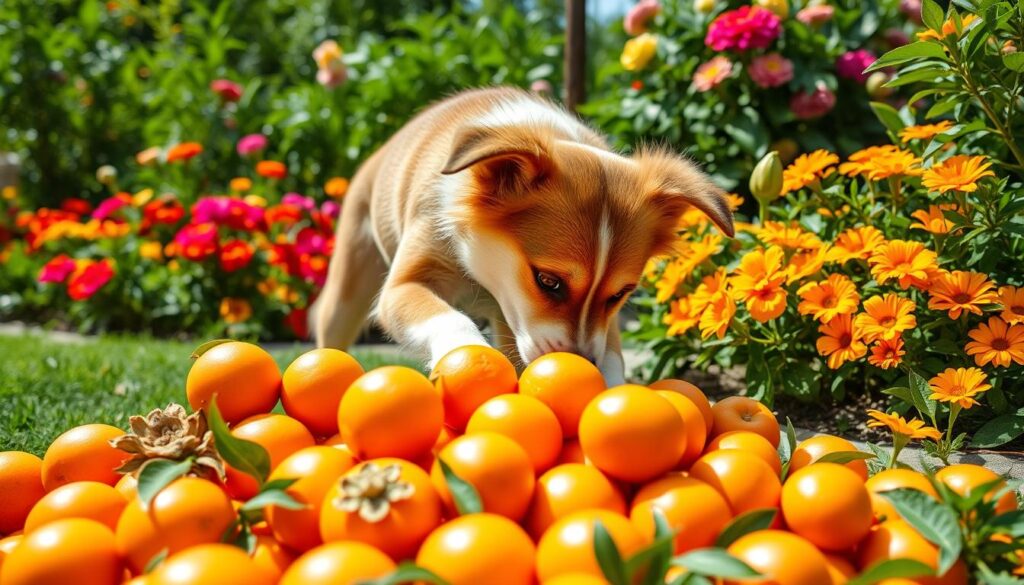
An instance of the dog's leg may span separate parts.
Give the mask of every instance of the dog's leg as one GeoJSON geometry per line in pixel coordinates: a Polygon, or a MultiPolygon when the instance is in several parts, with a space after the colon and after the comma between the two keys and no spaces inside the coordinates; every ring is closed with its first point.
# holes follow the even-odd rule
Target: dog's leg
{"type": "Polygon", "coordinates": [[[621,351],[621,342],[618,317],[616,316],[609,322],[608,329],[608,334],[605,352],[598,365],[608,387],[620,385],[625,383],[625,366],[621,351]]]}

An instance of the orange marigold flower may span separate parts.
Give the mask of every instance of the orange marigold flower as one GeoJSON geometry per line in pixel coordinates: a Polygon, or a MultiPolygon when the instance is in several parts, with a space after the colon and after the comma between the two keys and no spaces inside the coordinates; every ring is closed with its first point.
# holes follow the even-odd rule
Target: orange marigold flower
{"type": "Polygon", "coordinates": [[[665,303],[675,296],[679,287],[690,273],[689,271],[685,271],[681,262],[677,258],[668,261],[663,270],[661,275],[654,283],[656,291],[656,301],[659,303],[665,303]]]}
{"type": "Polygon", "coordinates": [[[342,177],[333,177],[327,181],[324,187],[325,194],[332,198],[339,199],[344,197],[349,187],[349,180],[342,177]]]}
{"type": "Polygon", "coordinates": [[[140,257],[151,260],[160,261],[163,259],[163,245],[158,241],[145,241],[139,247],[139,251],[140,257]]]}
{"type": "Polygon", "coordinates": [[[934,124],[929,124],[909,126],[898,132],[902,142],[906,143],[912,140],[928,140],[943,132],[953,127],[952,121],[948,120],[944,120],[934,124]]]}
{"type": "Polygon", "coordinates": [[[871,419],[868,423],[868,427],[881,427],[888,428],[892,433],[903,436],[909,439],[928,439],[937,440],[941,438],[942,434],[937,428],[925,426],[924,421],[915,418],[909,421],[895,413],[888,414],[874,409],[866,411],[871,419]]]}
{"type": "Polygon", "coordinates": [[[839,158],[834,154],[822,148],[811,153],[800,155],[783,171],[783,182],[782,195],[800,189],[830,175],[834,171],[834,166],[839,162],[839,158]]]}
{"type": "Polygon", "coordinates": [[[708,339],[713,333],[719,339],[723,338],[735,315],[737,309],[735,301],[729,296],[725,294],[720,294],[713,298],[704,308],[701,312],[698,325],[703,339],[708,339]]]}
{"type": "Polygon", "coordinates": [[[1024,324],[1009,325],[999,317],[991,317],[987,324],[982,323],[968,333],[973,341],[966,343],[966,354],[975,356],[975,362],[979,367],[991,363],[995,366],[1008,367],[1013,362],[1024,366],[1024,324]]]}
{"type": "Polygon", "coordinates": [[[966,271],[955,271],[945,274],[934,280],[928,290],[931,297],[928,304],[929,309],[948,311],[950,319],[958,319],[962,311],[966,311],[979,315],[983,314],[980,305],[993,304],[998,303],[998,297],[994,289],[995,285],[989,280],[985,274],[966,271]]]}
{"type": "Polygon", "coordinates": [[[716,234],[707,234],[700,241],[682,243],[680,247],[680,253],[676,260],[685,279],[687,275],[696,271],[697,267],[713,256],[721,251],[721,245],[722,237],[716,234]]]}
{"type": "Polygon", "coordinates": [[[933,394],[928,397],[931,399],[958,405],[963,408],[969,408],[978,403],[974,397],[990,389],[991,385],[986,383],[987,376],[980,369],[972,367],[973,368],[948,368],[928,381],[933,394]]]}
{"type": "Polygon", "coordinates": [[[849,176],[855,176],[866,174],[871,167],[871,162],[878,158],[889,156],[899,151],[899,147],[889,144],[888,145],[870,146],[855,152],[849,156],[847,161],[839,165],[839,172],[844,175],[849,176]]]}
{"type": "Polygon", "coordinates": [[[219,311],[221,317],[225,323],[232,324],[240,323],[248,320],[252,315],[252,308],[249,302],[243,298],[223,298],[220,304],[219,311]]]}
{"type": "Polygon", "coordinates": [[[977,182],[984,177],[995,177],[994,173],[990,169],[992,163],[987,161],[985,156],[956,155],[925,170],[922,176],[922,184],[931,191],[942,193],[949,191],[973,192],[977,190],[977,182]]]}
{"type": "Polygon", "coordinates": [[[914,313],[915,303],[911,300],[892,293],[882,296],[876,295],[865,300],[863,306],[865,312],[858,315],[855,320],[855,324],[861,336],[869,343],[881,340],[891,340],[898,336],[904,331],[916,327],[917,323],[914,313]]]}
{"type": "Polygon", "coordinates": [[[945,234],[950,232],[954,227],[953,223],[946,218],[944,211],[950,209],[956,209],[956,205],[930,205],[927,210],[918,210],[912,213],[911,217],[915,218],[918,222],[910,224],[911,229],[920,229],[935,234],[945,234]]]}
{"type": "Polygon", "coordinates": [[[810,315],[823,323],[829,323],[835,316],[855,313],[860,301],[860,297],[853,282],[847,277],[841,274],[833,274],[823,281],[808,283],[799,288],[797,293],[801,300],[798,306],[798,312],[803,315],[810,315]]]}
{"type": "Polygon", "coordinates": [[[782,314],[786,306],[787,291],[783,287],[786,276],[782,266],[784,258],[783,249],[776,247],[771,247],[766,250],[758,249],[745,254],[730,281],[734,298],[744,302],[748,311],[755,320],[764,322],[775,318],[782,314]]]}
{"type": "Polygon", "coordinates": [[[168,150],[166,158],[167,162],[172,162],[188,160],[203,152],[203,146],[196,142],[186,142],[175,145],[168,150]]]}
{"type": "Polygon", "coordinates": [[[791,258],[789,264],[786,269],[787,280],[787,284],[791,284],[817,273],[821,270],[826,260],[829,249],[826,247],[822,247],[815,250],[805,251],[794,254],[791,258]]]}
{"type": "Polygon", "coordinates": [[[842,217],[848,213],[851,208],[848,204],[844,204],[838,209],[833,211],[833,210],[823,207],[817,208],[817,213],[823,217],[827,217],[829,218],[833,217],[837,218],[842,217]]]}
{"type": "Polygon", "coordinates": [[[902,357],[906,354],[902,337],[899,336],[892,339],[880,341],[871,347],[871,354],[868,358],[868,362],[873,365],[882,369],[889,369],[897,367],[902,361],[902,357]]]}
{"type": "Polygon", "coordinates": [[[998,301],[1001,305],[1003,310],[1000,317],[1009,324],[1024,323],[1024,287],[1019,288],[1011,286],[1004,286],[998,289],[998,301]]]}
{"type": "Polygon", "coordinates": [[[851,315],[844,314],[837,316],[830,321],[819,326],[819,331],[824,335],[816,341],[816,346],[819,353],[827,358],[827,366],[832,369],[837,369],[847,362],[855,360],[864,356],[866,352],[866,346],[852,326],[851,315]]]}
{"type": "Polygon", "coordinates": [[[699,317],[692,309],[689,297],[683,297],[671,302],[669,311],[663,318],[663,323],[669,326],[667,331],[667,335],[674,336],[682,335],[697,324],[699,317]]]}
{"type": "MultiPolygon", "coordinates": [[[[941,32],[930,29],[916,33],[918,40],[923,41],[932,39],[937,40],[941,40],[950,35],[959,34],[957,30],[955,19],[951,17],[942,24],[941,32]]],[[[960,16],[961,24],[960,31],[964,31],[977,19],[976,15],[967,13],[960,16]]]]}
{"type": "Polygon", "coordinates": [[[884,235],[878,229],[870,226],[847,229],[839,235],[827,254],[827,261],[844,263],[851,259],[868,260],[885,241],[884,235]]]}
{"type": "Polygon", "coordinates": [[[725,268],[719,268],[712,274],[704,277],[694,292],[691,296],[691,303],[696,312],[703,311],[705,307],[718,298],[726,294],[727,273],[725,268]]]}
{"type": "Polygon", "coordinates": [[[767,245],[776,245],[786,249],[801,250],[812,250],[821,247],[822,243],[816,235],[806,230],[795,221],[787,223],[772,221],[766,221],[757,231],[758,238],[767,245]]]}
{"type": "Polygon", "coordinates": [[[261,177],[276,179],[284,179],[287,175],[287,168],[285,164],[277,161],[259,161],[256,166],[256,171],[261,177]]]}
{"type": "Polygon", "coordinates": [[[916,176],[921,175],[923,171],[920,167],[921,159],[908,150],[897,150],[889,155],[873,158],[867,162],[866,177],[872,181],[882,180],[896,176],[916,176]]]}
{"type": "Polygon", "coordinates": [[[892,240],[878,246],[874,253],[868,260],[871,267],[871,273],[879,284],[883,284],[888,281],[894,279],[898,281],[901,288],[906,289],[912,285],[920,287],[927,287],[930,281],[938,274],[937,257],[935,252],[927,249],[923,244],[914,241],[892,240]]]}
{"type": "Polygon", "coordinates": [[[244,177],[238,177],[231,179],[229,186],[232,191],[239,193],[247,192],[252,189],[253,184],[251,179],[244,177]]]}

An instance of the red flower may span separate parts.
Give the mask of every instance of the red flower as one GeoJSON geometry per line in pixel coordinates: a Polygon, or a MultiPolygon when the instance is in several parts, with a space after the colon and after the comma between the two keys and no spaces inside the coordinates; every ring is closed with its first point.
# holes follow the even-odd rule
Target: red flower
{"type": "Polygon", "coordinates": [[[181,220],[185,214],[185,210],[183,206],[177,199],[172,196],[165,195],[149,202],[143,207],[143,221],[142,225],[144,231],[157,224],[175,224],[181,220]]]}
{"type": "Polygon", "coordinates": [[[281,204],[273,206],[267,209],[265,213],[265,219],[267,223],[271,225],[282,224],[286,226],[292,225],[299,221],[302,217],[303,213],[302,209],[294,205],[281,204]]]}
{"type": "Polygon", "coordinates": [[[642,81],[638,80],[634,80],[631,85],[632,89],[636,91],[639,91],[643,89],[644,85],[642,81]]]}
{"type": "Polygon", "coordinates": [[[256,166],[256,173],[263,177],[275,179],[284,179],[287,175],[287,168],[285,164],[277,161],[259,161],[256,166]]]}
{"type": "Polygon", "coordinates": [[[236,102],[240,100],[242,96],[243,90],[242,86],[236,83],[226,79],[218,79],[211,82],[210,89],[217,94],[220,98],[226,102],[236,102]]]}
{"type": "Polygon", "coordinates": [[[68,295],[74,300],[82,300],[90,298],[113,278],[114,274],[113,264],[108,258],[100,261],[90,261],[72,275],[67,285],[68,295]]]}
{"type": "Polygon", "coordinates": [[[285,323],[299,339],[307,339],[309,335],[308,324],[308,310],[304,308],[302,309],[294,309],[285,316],[285,323]]]}
{"type": "Polygon", "coordinates": [[[221,268],[227,272],[233,272],[243,268],[249,263],[253,256],[254,250],[251,245],[241,240],[236,239],[228,242],[223,245],[220,251],[219,258],[221,268]]]}
{"type": "Polygon", "coordinates": [[[92,205],[87,201],[80,198],[69,197],[64,199],[61,204],[61,209],[65,211],[79,215],[86,215],[92,211],[92,205]]]}
{"type": "Polygon", "coordinates": [[[322,287],[326,280],[329,261],[329,257],[322,255],[301,254],[299,259],[300,261],[300,273],[303,279],[322,287]]]}
{"type": "Polygon", "coordinates": [[[76,264],[75,260],[64,254],[60,254],[49,261],[42,267],[37,278],[38,282],[43,283],[62,283],[76,270],[76,264]]]}
{"type": "Polygon", "coordinates": [[[203,152],[203,148],[201,144],[194,142],[186,142],[184,143],[178,144],[170,148],[167,153],[167,162],[173,162],[181,160],[187,160],[192,158],[203,152]]]}

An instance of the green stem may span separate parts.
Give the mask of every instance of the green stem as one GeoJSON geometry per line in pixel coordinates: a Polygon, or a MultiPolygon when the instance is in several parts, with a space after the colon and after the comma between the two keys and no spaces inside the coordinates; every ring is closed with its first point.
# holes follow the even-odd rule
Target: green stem
{"type": "Polygon", "coordinates": [[[1017,145],[1012,134],[1004,124],[978,88],[967,66],[960,61],[959,50],[954,46],[951,52],[961,77],[969,94],[976,99],[986,115],[995,127],[996,132],[1003,138],[1011,152],[1019,164],[1024,165],[1024,154],[1017,145]]]}

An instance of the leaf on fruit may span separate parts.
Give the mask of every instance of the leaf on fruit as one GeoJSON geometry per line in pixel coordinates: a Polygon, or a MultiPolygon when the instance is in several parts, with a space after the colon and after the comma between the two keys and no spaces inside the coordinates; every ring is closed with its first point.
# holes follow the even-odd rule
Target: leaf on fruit
{"type": "Polygon", "coordinates": [[[190,357],[192,360],[196,360],[213,348],[219,345],[233,341],[232,339],[216,339],[204,343],[199,346],[192,352],[190,357]]]}
{"type": "Polygon", "coordinates": [[[448,488],[456,508],[460,515],[479,513],[483,511],[482,503],[479,495],[476,489],[473,485],[457,476],[448,464],[439,457],[437,461],[443,473],[448,488]]]}
{"type": "Polygon", "coordinates": [[[886,579],[909,578],[934,575],[933,569],[927,565],[916,560],[901,558],[882,561],[873,565],[858,576],[848,581],[846,585],[872,585],[886,579]]]}
{"type": "Polygon", "coordinates": [[[657,508],[653,508],[652,514],[654,519],[655,529],[655,537],[653,543],[637,552],[626,561],[626,571],[629,578],[627,582],[634,583],[642,575],[641,585],[663,585],[663,576],[668,569],[668,565],[674,551],[675,533],[668,523],[663,512],[657,508]]]}
{"type": "Polygon", "coordinates": [[[238,438],[232,435],[216,404],[216,394],[211,399],[207,413],[209,426],[214,435],[215,444],[222,459],[236,470],[251,476],[262,486],[270,472],[270,459],[266,449],[254,442],[238,438]]]}
{"type": "Polygon", "coordinates": [[[594,534],[593,538],[594,552],[599,566],[605,579],[612,585],[629,585],[628,573],[624,561],[618,548],[602,521],[596,520],[593,528],[594,534]]]}
{"type": "Polygon", "coordinates": [[[691,551],[676,557],[672,560],[672,565],[684,568],[692,573],[708,577],[733,578],[742,578],[761,577],[759,573],[744,562],[732,555],[722,548],[705,548],[691,551]]]}
{"type": "Polygon", "coordinates": [[[959,558],[963,544],[962,536],[957,516],[952,508],[937,501],[927,494],[914,489],[903,488],[880,493],[894,506],[901,517],[926,539],[940,548],[938,574],[945,574],[959,558]]]}
{"type": "Polygon", "coordinates": [[[150,503],[157,493],[172,482],[188,473],[192,468],[194,460],[190,457],[182,461],[176,461],[168,459],[152,459],[143,464],[139,471],[137,492],[144,510],[148,508],[150,503]]]}
{"type": "Polygon", "coordinates": [[[715,543],[716,547],[726,548],[742,536],[755,531],[768,528],[773,522],[778,512],[776,508],[764,508],[749,511],[736,517],[723,529],[715,543]]]}
{"type": "Polygon", "coordinates": [[[166,547],[152,557],[146,564],[143,570],[143,574],[149,574],[158,568],[168,556],[169,551],[166,547]]]}
{"type": "Polygon", "coordinates": [[[273,489],[269,490],[263,490],[258,494],[243,504],[240,509],[246,512],[263,510],[266,507],[271,505],[290,510],[301,510],[309,507],[307,504],[300,502],[285,491],[280,489],[273,489]]]}
{"type": "Polygon", "coordinates": [[[860,451],[839,451],[826,454],[816,460],[815,463],[829,463],[844,464],[860,460],[874,459],[876,456],[873,454],[860,451]]]}
{"type": "Polygon", "coordinates": [[[369,579],[358,581],[356,585],[402,585],[408,583],[426,583],[432,585],[449,585],[447,581],[429,570],[419,566],[411,562],[407,561],[399,564],[394,572],[384,577],[373,579],[369,579]]]}

